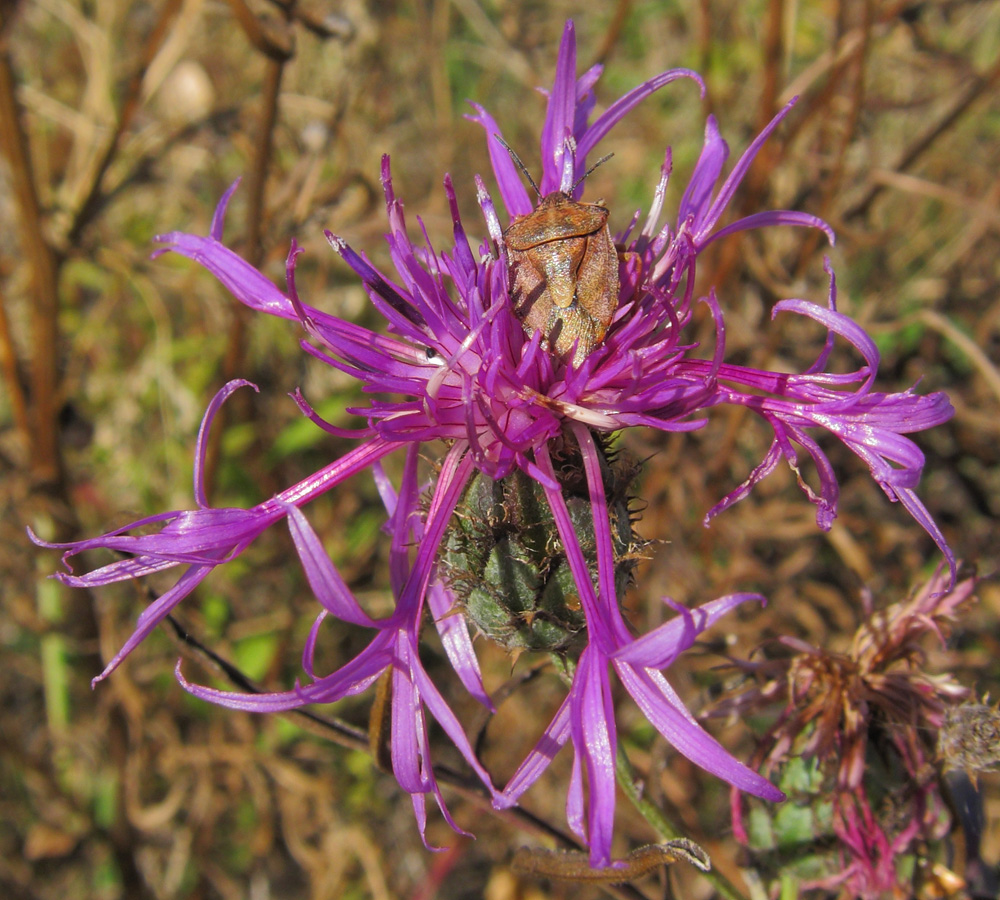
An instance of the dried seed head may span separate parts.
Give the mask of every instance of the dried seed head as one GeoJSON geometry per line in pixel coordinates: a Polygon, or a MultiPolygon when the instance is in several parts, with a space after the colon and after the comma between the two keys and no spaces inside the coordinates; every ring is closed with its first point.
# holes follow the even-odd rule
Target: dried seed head
{"type": "Polygon", "coordinates": [[[964,769],[975,784],[977,773],[996,770],[1000,765],[1000,704],[992,707],[985,702],[971,702],[947,709],[938,738],[938,751],[946,770],[964,769]]]}

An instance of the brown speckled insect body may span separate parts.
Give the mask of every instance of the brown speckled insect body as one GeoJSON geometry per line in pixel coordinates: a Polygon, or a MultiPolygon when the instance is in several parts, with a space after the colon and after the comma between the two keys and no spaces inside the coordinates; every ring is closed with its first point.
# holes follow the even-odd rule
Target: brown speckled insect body
{"type": "MultiPolygon", "coordinates": [[[[608,225],[609,211],[602,203],[584,203],[572,199],[572,191],[553,191],[542,198],[533,212],[515,218],[504,234],[508,265],[508,287],[514,310],[528,335],[540,330],[546,348],[560,356],[567,354],[576,346],[572,362],[577,366],[601,343],[617,308],[619,287],[618,256],[608,225]]],[[[537,187],[514,152],[508,147],[511,156],[539,194],[537,187]]]]}

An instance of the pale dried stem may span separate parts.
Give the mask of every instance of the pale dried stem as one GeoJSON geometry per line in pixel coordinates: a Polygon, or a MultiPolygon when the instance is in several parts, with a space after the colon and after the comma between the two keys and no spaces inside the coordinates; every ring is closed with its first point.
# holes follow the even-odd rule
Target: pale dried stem
{"type": "Polygon", "coordinates": [[[968,361],[982,377],[995,397],[1000,403],[1000,372],[979,345],[948,318],[935,310],[926,309],[920,311],[916,316],[926,325],[940,334],[959,349],[968,361]]]}
{"type": "MultiPolygon", "coordinates": [[[[925,129],[900,155],[895,164],[890,167],[891,171],[904,172],[913,166],[971,107],[980,97],[985,95],[1000,82],[1000,58],[983,76],[974,76],[959,93],[957,98],[947,111],[925,129]]],[[[885,183],[876,183],[871,185],[864,195],[843,213],[843,218],[847,220],[865,214],[873,202],[885,188],[885,183]]]]}
{"type": "Polygon", "coordinates": [[[73,219],[66,236],[66,246],[75,247],[83,231],[103,206],[106,196],[103,190],[104,179],[119,150],[125,135],[136,113],[141,107],[145,74],[163,44],[170,35],[171,25],[182,4],[182,0],[166,0],[155,25],[144,47],[140,62],[128,82],[114,131],[96,168],[89,188],[73,219]]]}
{"type": "Polygon", "coordinates": [[[920,177],[886,169],[877,168],[870,171],[869,177],[874,184],[911,194],[936,200],[957,207],[970,216],[981,218],[994,227],[1000,227],[1000,211],[990,195],[986,200],[970,196],[952,188],[920,177]]]}
{"type": "Polygon", "coordinates": [[[456,10],[465,20],[467,24],[478,36],[484,45],[477,50],[493,55],[494,63],[499,64],[519,81],[533,89],[537,77],[530,63],[523,52],[511,44],[485,13],[480,4],[474,0],[450,0],[456,10]]]}

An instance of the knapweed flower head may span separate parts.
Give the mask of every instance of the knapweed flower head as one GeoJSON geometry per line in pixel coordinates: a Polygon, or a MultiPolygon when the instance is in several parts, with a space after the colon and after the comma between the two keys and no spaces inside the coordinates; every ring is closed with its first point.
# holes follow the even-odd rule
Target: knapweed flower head
{"type": "MultiPolygon", "coordinates": [[[[610,862],[617,741],[610,677],[614,673],[651,723],[678,750],[706,770],[759,797],[780,800],[782,792],[729,755],[695,720],[661,672],[712,623],[756,594],[732,594],[691,610],[675,608],[676,616],[650,633],[636,636],[621,609],[633,542],[622,470],[609,452],[609,435],[636,425],[671,432],[699,429],[704,411],[724,403],[748,407],[769,425],[775,436],[766,458],[706,518],[735,503],[783,459],[798,473],[800,446],[816,465],[819,489],[803,486],[824,529],[837,514],[837,480],[812,430],[830,432],[863,459],[890,499],[904,503],[951,561],[946,542],[915,493],[924,458],[906,435],[945,421],[953,411],[943,394],[879,393],[874,388],[879,353],[861,328],[837,311],[833,273],[825,306],[793,298],[776,305],[774,313],[809,317],[829,334],[813,366],[797,376],[727,364],[723,306],[713,293],[696,299],[695,278],[701,250],[732,232],[779,224],[830,230],[814,216],[771,210],[720,226],[729,203],[760,147],[791,108],[781,111],[723,179],[728,150],[712,117],[707,120],[704,146],[674,221],[665,221],[664,205],[671,164],[668,150],[645,221],[638,215],[614,238],[617,291],[597,305],[588,293],[611,279],[606,255],[600,263],[606,279],[569,275],[571,289],[546,280],[564,261],[589,257],[589,239],[605,226],[547,227],[540,239],[511,239],[484,181],[476,179],[486,235],[471,244],[449,176],[443,180],[454,228],[448,250],[434,249],[421,224],[413,236],[395,191],[388,156],[381,165],[394,276],[380,271],[339,237],[328,233],[329,243],[361,280],[387,328],[386,335],[346,321],[302,301],[295,287],[296,243],[289,250],[284,292],[223,244],[223,220],[233,188],[222,198],[207,236],[176,232],[161,236],[162,249],[199,261],[250,309],[295,321],[305,330],[305,352],[357,379],[373,399],[354,411],[365,425],[351,433],[326,424],[298,393],[300,410],[328,432],[357,439],[356,448],[303,481],[250,509],[212,509],[201,484],[205,435],[220,404],[240,383],[230,384],[212,401],[199,438],[195,470],[196,509],[167,513],[91,540],[63,546],[67,556],[102,546],[129,556],[85,575],[60,575],[68,585],[95,586],[182,565],[179,582],[144,612],[134,634],[100,677],[108,675],[147,633],[215,567],[238,556],[266,527],[286,519],[307,577],[326,617],[368,628],[375,634],[364,653],[329,675],[314,672],[315,628],[303,659],[309,681],[287,692],[246,696],[181,682],[195,695],[236,708],[269,712],[356,694],[392,672],[392,770],[413,799],[422,830],[427,792],[443,807],[429,756],[426,713],[437,719],[501,807],[515,805],[566,742],[575,752],[566,811],[597,867],[610,862]],[[461,567],[463,518],[473,501],[500,512],[482,565],[507,566],[523,590],[502,617],[559,625],[557,638],[517,637],[513,645],[571,651],[569,693],[536,745],[502,790],[494,787],[445,701],[421,665],[417,650],[425,619],[431,618],[462,686],[490,709],[466,620],[476,575],[461,567]],[[372,469],[389,514],[395,611],[385,620],[369,617],[326,556],[300,508],[364,469],[372,469]],[[705,303],[715,322],[715,344],[702,350],[687,333],[695,302],[705,303]],[[515,495],[527,529],[550,528],[543,557],[526,536],[500,527],[515,495]],[[846,375],[825,371],[838,334],[859,352],[863,365],[846,375]],[[419,449],[441,440],[448,451],[428,488],[417,477],[419,449]],[[402,485],[394,489],[379,462],[394,450],[406,455],[402,485]],[[540,266],[532,281],[519,280],[511,261],[515,249],[540,266]],[[558,312],[536,325],[528,283],[558,312]],[[159,524],[158,534],[134,536],[132,528],[159,524]]],[[[541,193],[576,203],[585,191],[588,160],[602,139],[641,100],[673,81],[701,81],[690,70],[670,70],[640,85],[594,117],[599,65],[577,77],[574,29],[566,24],[541,134],[541,193]]],[[[477,105],[471,118],[482,126],[506,219],[516,224],[536,208],[495,120],[477,105]]],[[[491,606],[474,623],[488,635],[491,606]]]]}
{"type": "MultiPolygon", "coordinates": [[[[732,794],[734,829],[739,840],[758,850],[773,850],[772,843],[788,842],[794,821],[805,889],[842,887],[851,897],[911,896],[912,881],[925,874],[899,864],[919,844],[925,847],[945,836],[950,823],[936,762],[935,738],[960,709],[968,691],[949,674],[928,672],[927,638],[943,643],[957,618],[970,603],[978,580],[970,577],[951,588],[940,570],[907,600],[872,611],[870,597],[849,649],[841,653],[814,647],[796,638],[778,638],[775,649],[762,659],[734,662],[757,683],[716,706],[715,715],[757,716],[778,709],[777,718],[760,741],[754,760],[790,792],[789,804],[772,819],[758,809],[747,818],[741,798],[732,794]],[[830,874],[820,877],[816,868],[828,837],[836,837],[838,850],[830,874]]],[[[792,862],[785,856],[782,875],[792,872],[792,862]]]]}

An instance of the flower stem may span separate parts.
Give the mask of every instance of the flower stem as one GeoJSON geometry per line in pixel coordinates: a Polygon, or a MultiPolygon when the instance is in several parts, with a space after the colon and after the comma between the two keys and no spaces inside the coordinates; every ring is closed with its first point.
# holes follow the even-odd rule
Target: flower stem
{"type": "MultiPolygon", "coordinates": [[[[655,831],[662,840],[667,841],[686,837],[679,826],[670,820],[662,810],[643,796],[637,783],[635,772],[622,745],[619,741],[616,757],[616,778],[618,784],[626,796],[636,809],[655,831]]],[[[720,872],[714,868],[702,874],[704,878],[709,881],[720,895],[727,900],[746,900],[745,896],[720,872]]]]}

